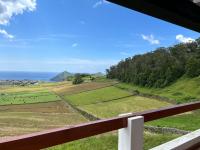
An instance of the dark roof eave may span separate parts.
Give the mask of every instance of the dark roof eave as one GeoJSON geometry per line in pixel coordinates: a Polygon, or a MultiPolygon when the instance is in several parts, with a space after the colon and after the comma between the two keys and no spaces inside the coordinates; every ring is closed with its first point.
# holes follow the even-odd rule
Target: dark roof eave
{"type": "Polygon", "coordinates": [[[200,7],[195,4],[189,0],[107,0],[109,1],[120,5],[145,14],[164,20],[172,23],[195,31],[200,32],[200,7]]]}

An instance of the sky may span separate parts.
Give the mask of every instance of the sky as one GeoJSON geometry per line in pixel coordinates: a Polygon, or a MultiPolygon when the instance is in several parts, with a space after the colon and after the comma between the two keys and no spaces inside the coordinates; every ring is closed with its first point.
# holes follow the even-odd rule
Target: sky
{"type": "Polygon", "coordinates": [[[65,70],[72,72],[89,72],[87,73],[104,72],[110,66],[115,64],[121,60],[137,54],[142,54],[154,50],[159,47],[167,47],[182,42],[190,42],[196,38],[200,37],[199,33],[166,22],[114,4],[101,0],[0,0],[0,71],[26,71],[49,72],[61,72],[65,70]]]}

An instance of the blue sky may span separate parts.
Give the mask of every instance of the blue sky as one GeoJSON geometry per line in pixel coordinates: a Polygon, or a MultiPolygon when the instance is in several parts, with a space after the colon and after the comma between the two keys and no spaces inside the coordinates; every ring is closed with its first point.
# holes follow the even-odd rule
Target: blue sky
{"type": "Polygon", "coordinates": [[[73,72],[103,72],[110,66],[127,57],[147,52],[163,46],[168,46],[182,42],[187,42],[200,37],[199,33],[156,19],[152,17],[130,10],[114,4],[109,3],[103,0],[7,0],[0,0],[0,70],[13,71],[29,71],[52,72],[60,72],[66,70],[73,72]]]}

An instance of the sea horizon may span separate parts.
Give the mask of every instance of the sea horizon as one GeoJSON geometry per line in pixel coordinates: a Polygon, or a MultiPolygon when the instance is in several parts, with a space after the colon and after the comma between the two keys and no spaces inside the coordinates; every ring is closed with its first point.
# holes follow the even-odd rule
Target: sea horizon
{"type": "Polygon", "coordinates": [[[29,71],[0,71],[0,80],[31,80],[46,81],[50,81],[50,79],[54,77],[56,74],[57,76],[57,72],[45,72],[29,71]]]}

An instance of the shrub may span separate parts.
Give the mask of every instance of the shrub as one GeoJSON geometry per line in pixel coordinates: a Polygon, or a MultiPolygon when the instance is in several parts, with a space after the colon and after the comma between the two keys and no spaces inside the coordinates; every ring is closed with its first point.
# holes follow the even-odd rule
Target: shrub
{"type": "Polygon", "coordinates": [[[83,83],[83,80],[80,74],[75,74],[74,81],[73,79],[73,84],[79,84],[83,83]]]}

